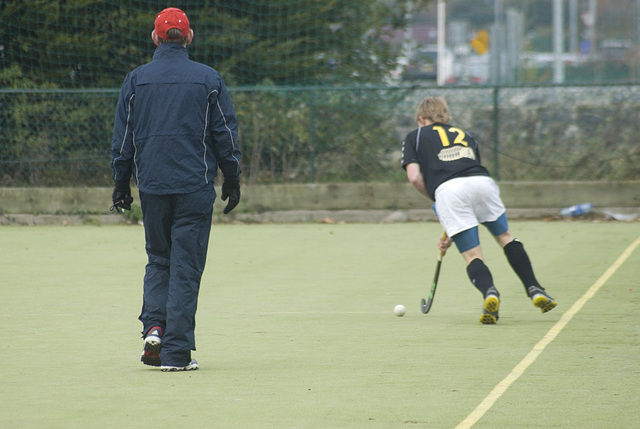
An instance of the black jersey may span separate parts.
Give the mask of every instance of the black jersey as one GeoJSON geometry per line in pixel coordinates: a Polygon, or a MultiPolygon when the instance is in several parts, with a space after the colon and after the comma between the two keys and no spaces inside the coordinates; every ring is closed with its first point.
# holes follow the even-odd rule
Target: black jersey
{"type": "Polygon", "coordinates": [[[480,156],[477,143],[473,137],[462,129],[449,125],[433,124],[415,129],[407,135],[403,143],[402,156],[402,167],[406,169],[406,165],[414,162],[419,164],[424,180],[427,193],[431,199],[435,201],[435,190],[440,184],[457,177],[480,176],[489,176],[488,170],[481,165],[480,156]]]}

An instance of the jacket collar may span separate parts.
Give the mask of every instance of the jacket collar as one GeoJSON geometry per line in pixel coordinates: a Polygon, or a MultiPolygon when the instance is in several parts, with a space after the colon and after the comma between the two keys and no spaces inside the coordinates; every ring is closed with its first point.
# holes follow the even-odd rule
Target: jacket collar
{"type": "Polygon", "coordinates": [[[175,43],[164,43],[157,47],[153,55],[153,59],[163,59],[188,58],[186,47],[180,45],[175,43]]]}

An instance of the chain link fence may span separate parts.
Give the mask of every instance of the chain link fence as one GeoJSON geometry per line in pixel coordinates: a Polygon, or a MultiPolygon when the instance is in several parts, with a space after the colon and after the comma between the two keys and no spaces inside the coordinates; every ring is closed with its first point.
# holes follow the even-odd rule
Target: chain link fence
{"type": "MultiPolygon", "coordinates": [[[[506,87],[293,87],[229,88],[239,120],[244,182],[250,184],[355,182],[404,182],[406,178],[400,166],[401,143],[405,135],[416,126],[413,119],[418,103],[426,96],[441,96],[447,99],[453,114],[453,123],[469,131],[480,144],[482,160],[496,178],[505,181],[572,180],[640,180],[640,146],[636,141],[640,125],[640,85],[614,85],[556,86],[506,87]]],[[[87,90],[0,90],[0,187],[38,186],[43,187],[111,186],[110,149],[117,89],[87,90]]]]}

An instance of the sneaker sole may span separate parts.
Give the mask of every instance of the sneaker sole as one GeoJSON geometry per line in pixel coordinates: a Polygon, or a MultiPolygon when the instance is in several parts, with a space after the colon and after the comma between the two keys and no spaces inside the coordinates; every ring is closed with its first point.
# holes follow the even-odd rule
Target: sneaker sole
{"type": "Polygon", "coordinates": [[[200,366],[196,363],[191,363],[185,367],[163,366],[160,368],[162,372],[172,372],[189,371],[198,370],[200,366]]]}
{"type": "Polygon", "coordinates": [[[549,299],[546,297],[542,295],[538,295],[533,298],[533,305],[541,310],[542,313],[546,313],[546,312],[550,311],[557,306],[557,303],[551,299],[549,299]]]}
{"type": "Polygon", "coordinates": [[[150,336],[145,339],[144,344],[144,350],[148,352],[152,352],[159,353],[161,349],[162,345],[161,340],[159,337],[154,336],[150,336]]]}
{"type": "Polygon", "coordinates": [[[141,362],[146,365],[157,367],[161,367],[161,360],[159,354],[154,352],[147,352],[143,351],[141,358],[141,362]]]}
{"type": "Polygon", "coordinates": [[[161,371],[164,372],[173,372],[192,371],[200,369],[197,367],[191,367],[193,368],[185,367],[161,367],[161,371]]]}
{"type": "Polygon", "coordinates": [[[484,324],[490,325],[497,324],[497,320],[496,317],[491,314],[487,313],[484,314],[480,316],[479,323],[484,324]]]}
{"type": "Polygon", "coordinates": [[[498,311],[500,303],[499,299],[496,296],[492,295],[488,297],[487,297],[484,302],[484,308],[487,312],[494,313],[498,311]]]}

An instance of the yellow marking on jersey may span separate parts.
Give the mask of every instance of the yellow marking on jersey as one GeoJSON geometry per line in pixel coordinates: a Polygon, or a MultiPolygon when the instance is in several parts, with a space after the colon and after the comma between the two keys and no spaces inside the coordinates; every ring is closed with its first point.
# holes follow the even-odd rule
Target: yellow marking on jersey
{"type": "MultiPolygon", "coordinates": [[[[460,144],[468,147],[468,142],[465,140],[466,134],[464,131],[456,127],[450,127],[449,132],[457,134],[454,140],[453,144],[460,144]]],[[[449,137],[447,131],[441,126],[434,126],[433,129],[438,132],[440,138],[442,143],[443,147],[446,147],[451,145],[449,137]]]]}

